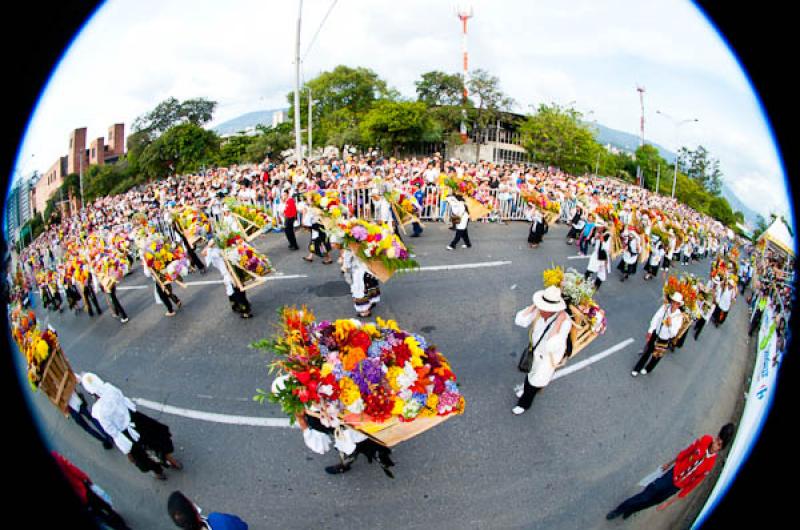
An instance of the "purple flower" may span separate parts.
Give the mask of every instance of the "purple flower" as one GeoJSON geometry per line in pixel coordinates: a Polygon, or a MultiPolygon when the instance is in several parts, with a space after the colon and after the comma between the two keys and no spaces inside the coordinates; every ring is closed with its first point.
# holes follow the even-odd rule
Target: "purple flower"
{"type": "Polygon", "coordinates": [[[352,237],[359,241],[363,241],[367,239],[368,235],[367,229],[360,225],[356,225],[351,229],[351,233],[352,237]]]}
{"type": "Polygon", "coordinates": [[[358,371],[366,380],[368,382],[374,385],[379,383],[383,377],[382,364],[380,358],[368,358],[361,361],[354,371],[358,371]]]}

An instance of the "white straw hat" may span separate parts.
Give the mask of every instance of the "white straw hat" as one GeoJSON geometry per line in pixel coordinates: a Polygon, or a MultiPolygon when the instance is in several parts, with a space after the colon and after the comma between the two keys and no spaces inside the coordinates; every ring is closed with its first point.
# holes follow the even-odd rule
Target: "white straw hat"
{"type": "Polygon", "coordinates": [[[683,299],[682,294],[678,292],[674,292],[669,299],[680,304],[681,305],[683,305],[683,299]]]}
{"type": "Polygon", "coordinates": [[[543,290],[537,291],[533,296],[533,304],[542,311],[549,312],[556,312],[566,310],[566,304],[562,297],[561,290],[556,286],[551,286],[543,290]]]}

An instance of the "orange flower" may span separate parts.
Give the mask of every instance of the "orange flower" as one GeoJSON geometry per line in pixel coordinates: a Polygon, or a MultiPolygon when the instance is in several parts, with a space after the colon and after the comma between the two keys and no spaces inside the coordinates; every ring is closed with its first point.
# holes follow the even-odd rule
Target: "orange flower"
{"type": "Polygon", "coordinates": [[[355,347],[345,346],[343,349],[342,362],[343,368],[348,371],[353,370],[358,364],[362,360],[366,358],[366,355],[363,349],[359,347],[355,347]]]}

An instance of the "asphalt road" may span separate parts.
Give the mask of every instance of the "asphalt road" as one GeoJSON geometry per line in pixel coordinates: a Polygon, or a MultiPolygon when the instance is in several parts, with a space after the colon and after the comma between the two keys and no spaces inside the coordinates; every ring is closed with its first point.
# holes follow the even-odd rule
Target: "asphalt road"
{"type": "MultiPolygon", "coordinates": [[[[690,336],[684,348],[668,355],[653,373],[633,379],[629,374],[643,343],[648,322],[660,304],[661,279],[644,282],[641,272],[622,284],[615,269],[595,298],[608,314],[608,330],[570,362],[571,366],[632,338],[633,342],[599,361],[553,381],[523,416],[512,416],[513,387],[525,377],[515,369],[518,355],[526,343],[526,330],[513,325],[514,315],[542,285],[542,270],[554,264],[585,270],[587,259],[569,259],[577,250],[564,244],[565,226],[553,226],[538,250],[526,247],[527,225],[470,224],[471,249],[444,250],[453,233],[435,222],[413,243],[421,267],[489,262],[510,262],[488,267],[451,270],[427,270],[397,275],[382,287],[382,301],[372,315],[396,319],[401,328],[420,332],[448,357],[467,401],[466,413],[394,448],[395,480],[387,478],[378,467],[359,460],[348,474],[329,477],[322,468],[337,462],[334,452],[318,456],[305,447],[299,429],[218,423],[141,409],[170,426],[184,471],[167,470],[167,483],[141,473],[116,449],[107,451],[37,394],[30,398],[51,445],[83,469],[108,492],[133,529],[170,529],[165,503],[170,492],[179,488],[205,510],[238,514],[255,529],[268,528],[655,528],[681,526],[702,504],[697,497],[674,505],[662,514],[651,509],[625,521],[606,522],[605,513],[638,490],[636,483],[700,434],[713,433],[733,417],[747,374],[752,370],[746,333],[747,310],[737,302],[723,327],[707,326],[697,343],[690,336]]],[[[256,317],[245,321],[230,311],[222,284],[193,285],[176,291],[184,306],[174,318],[163,317],[164,307],[155,305],[151,282],[137,270],[121,286],[149,288],[117,291],[131,321],[123,326],[106,311],[98,319],[70,313],[41,315],[57,329],[75,371],[91,370],[122,389],[126,395],[190,410],[237,416],[283,418],[278,405],[254,403],[251,396],[272,383],[265,367],[272,356],[247,347],[252,341],[273,334],[277,309],[286,304],[305,304],[324,320],[355,316],[348,289],[336,265],[309,264],[299,259],[304,253],[287,251],[284,234],[268,234],[256,242],[284,276],[247,292],[256,317]]],[[[706,277],[709,262],[678,267],[706,277]]],[[[190,283],[220,280],[212,269],[206,275],[192,274],[190,283]]]]}

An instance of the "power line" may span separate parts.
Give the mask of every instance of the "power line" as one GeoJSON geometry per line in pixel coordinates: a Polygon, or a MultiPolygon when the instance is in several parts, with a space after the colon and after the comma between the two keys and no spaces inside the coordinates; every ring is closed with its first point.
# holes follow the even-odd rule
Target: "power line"
{"type": "Polygon", "coordinates": [[[315,41],[332,10],[338,1],[339,0],[334,0],[327,12],[316,32],[313,37],[306,51],[301,60],[302,63],[310,51],[315,41]]]}

